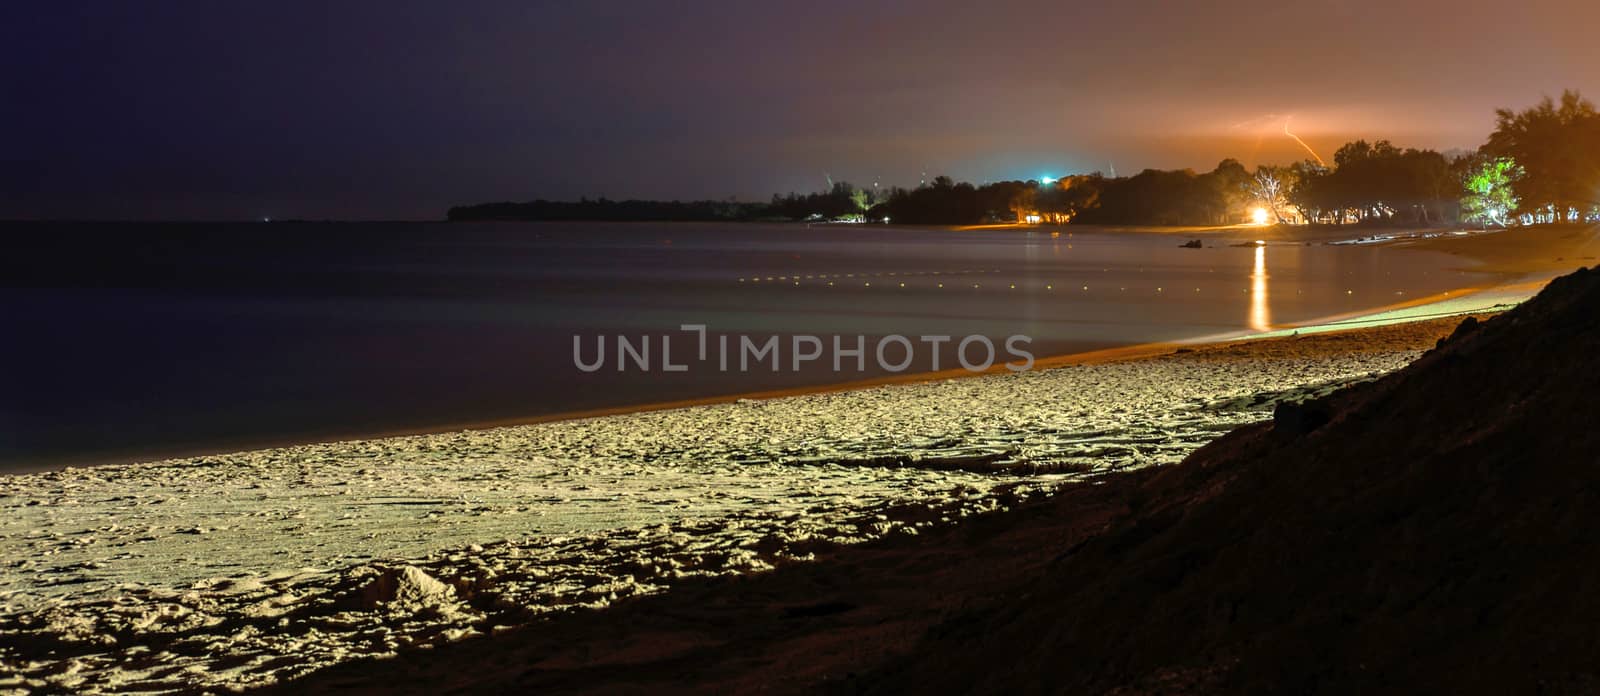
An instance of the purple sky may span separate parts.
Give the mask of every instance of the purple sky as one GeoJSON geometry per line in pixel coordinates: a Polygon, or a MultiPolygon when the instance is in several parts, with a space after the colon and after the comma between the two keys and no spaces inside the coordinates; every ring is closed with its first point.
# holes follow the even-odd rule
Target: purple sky
{"type": "Polygon", "coordinates": [[[451,203],[588,196],[766,199],[772,192],[821,188],[825,175],[861,183],[915,185],[924,171],[977,181],[1153,167],[1210,169],[1222,157],[1283,163],[1306,155],[1282,130],[1285,122],[1326,158],[1343,141],[1359,137],[1440,149],[1476,147],[1491,128],[1496,106],[1522,107],[1569,87],[1600,98],[1600,50],[1594,49],[1600,2],[1395,0],[1147,2],[994,1],[613,2],[289,2],[53,1],[5,3],[0,14],[0,218],[439,218],[451,203]]]}

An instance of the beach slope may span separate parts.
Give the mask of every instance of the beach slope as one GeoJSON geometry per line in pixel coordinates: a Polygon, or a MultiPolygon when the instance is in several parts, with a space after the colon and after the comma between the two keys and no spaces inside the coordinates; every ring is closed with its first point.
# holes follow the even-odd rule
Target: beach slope
{"type": "Polygon", "coordinates": [[[1397,374],[1308,404],[1280,407],[1273,423],[1243,428],[1129,489],[1129,517],[1079,548],[1066,549],[1023,595],[959,613],[899,661],[868,679],[874,692],[917,686],[995,693],[1047,689],[1084,693],[1592,692],[1597,686],[1592,628],[1600,618],[1596,499],[1600,492],[1600,433],[1592,426],[1600,380],[1592,360],[1600,349],[1600,273],[1582,271],[1555,281],[1537,298],[1487,323],[1465,322],[1446,344],[1397,374]]]}
{"type": "MultiPolygon", "coordinates": [[[[1434,350],[1400,372],[1299,404],[1280,404],[1271,421],[1238,429],[1173,466],[1109,474],[1040,502],[1012,501],[1011,509],[908,537],[886,538],[756,576],[708,579],[594,614],[568,615],[490,640],[466,641],[389,661],[349,663],[286,686],[300,692],[371,688],[422,691],[519,687],[551,692],[653,693],[731,691],[875,693],[1108,693],[1591,692],[1597,686],[1591,630],[1599,619],[1597,551],[1600,435],[1591,425],[1600,381],[1590,362],[1600,349],[1600,272],[1582,272],[1557,280],[1535,300],[1492,320],[1465,320],[1434,350]]],[[[1335,335],[1219,347],[1233,352],[1331,338],[1335,335]]]]}

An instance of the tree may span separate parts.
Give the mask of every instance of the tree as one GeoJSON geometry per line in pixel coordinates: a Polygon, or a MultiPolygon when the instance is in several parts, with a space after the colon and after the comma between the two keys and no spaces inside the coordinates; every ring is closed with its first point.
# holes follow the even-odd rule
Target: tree
{"type": "Polygon", "coordinates": [[[1506,227],[1509,214],[1518,208],[1519,202],[1514,190],[1514,184],[1524,176],[1523,169],[1510,157],[1494,158],[1483,158],[1469,167],[1464,183],[1466,194],[1461,201],[1463,218],[1469,221],[1477,221],[1485,225],[1492,224],[1506,227]]]}
{"type": "Polygon", "coordinates": [[[1225,203],[1210,179],[1210,174],[1202,176],[1190,170],[1162,170],[1148,169],[1131,177],[1108,179],[1095,176],[1075,177],[1066,186],[1065,195],[1069,197],[1069,206],[1083,205],[1071,219],[1075,222],[1092,224],[1135,225],[1196,225],[1215,224],[1225,203]]]}
{"type": "Polygon", "coordinates": [[[1600,112],[1577,92],[1568,90],[1562,94],[1559,104],[1547,97],[1532,108],[1519,112],[1506,109],[1497,110],[1497,127],[1479,152],[1491,158],[1509,157],[1524,168],[1525,175],[1514,185],[1523,205],[1518,211],[1554,221],[1564,221],[1592,212],[1596,206],[1596,191],[1600,189],[1600,112]]]}
{"type": "Polygon", "coordinates": [[[1280,224],[1288,222],[1285,212],[1290,206],[1287,196],[1292,184],[1293,169],[1266,165],[1260,165],[1249,183],[1251,193],[1255,200],[1270,213],[1271,219],[1280,224]]]}
{"type": "Polygon", "coordinates": [[[1400,162],[1404,184],[1403,199],[1416,214],[1418,221],[1424,224],[1434,224],[1445,223],[1451,216],[1446,214],[1445,207],[1455,200],[1459,191],[1459,180],[1452,175],[1450,160],[1437,151],[1408,149],[1403,154],[1400,162]]]}
{"type": "Polygon", "coordinates": [[[849,197],[857,210],[863,213],[869,209],[872,203],[870,192],[864,189],[856,189],[849,197]]]}
{"type": "Polygon", "coordinates": [[[1038,197],[1035,187],[1027,185],[1013,188],[1008,198],[1007,205],[1009,211],[1013,214],[1016,221],[1024,221],[1027,215],[1036,214],[1038,209],[1036,201],[1038,197]]]}
{"type": "Polygon", "coordinates": [[[1316,162],[1302,162],[1286,169],[1294,180],[1289,184],[1288,199],[1309,221],[1342,224],[1349,221],[1378,224],[1442,224],[1454,218],[1454,207],[1460,191],[1460,179],[1452,174],[1451,163],[1445,156],[1433,150],[1401,149],[1386,141],[1375,142],[1355,141],[1342,146],[1333,157],[1336,167],[1331,169],[1316,162]]]}
{"type": "Polygon", "coordinates": [[[1314,160],[1305,160],[1291,166],[1295,174],[1295,182],[1288,194],[1289,201],[1312,223],[1329,222],[1336,224],[1343,224],[1344,220],[1343,210],[1333,187],[1332,169],[1314,160]]]}
{"type": "Polygon", "coordinates": [[[1251,189],[1251,176],[1247,169],[1237,160],[1231,158],[1223,160],[1212,172],[1201,176],[1213,191],[1218,206],[1213,223],[1220,224],[1235,223],[1246,219],[1252,198],[1251,189]]]}

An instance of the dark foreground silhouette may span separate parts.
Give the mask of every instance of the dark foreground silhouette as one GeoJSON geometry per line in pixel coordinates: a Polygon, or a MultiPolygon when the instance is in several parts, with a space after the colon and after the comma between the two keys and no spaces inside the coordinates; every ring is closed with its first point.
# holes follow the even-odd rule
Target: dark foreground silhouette
{"type": "Polygon", "coordinates": [[[295,691],[506,689],[606,692],[1099,693],[1588,693],[1600,688],[1594,628],[1600,620],[1600,434],[1595,424],[1600,383],[1592,361],[1600,351],[1600,272],[1581,271],[1554,282],[1532,302],[1485,322],[1466,321],[1442,345],[1400,373],[1277,413],[1274,421],[1236,430],[1173,467],[1108,477],[1100,485],[1074,487],[1049,500],[928,534],[843,549],[818,549],[824,560],[753,577],[692,583],[603,612],[568,615],[490,639],[470,640],[381,662],[347,664],[286,687],[295,691]]]}

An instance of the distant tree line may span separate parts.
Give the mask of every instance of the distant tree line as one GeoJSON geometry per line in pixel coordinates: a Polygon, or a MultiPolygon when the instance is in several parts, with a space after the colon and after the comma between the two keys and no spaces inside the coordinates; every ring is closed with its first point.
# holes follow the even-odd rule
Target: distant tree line
{"type": "Polygon", "coordinates": [[[1449,225],[1464,221],[1482,224],[1600,221],[1600,112],[1576,92],[1568,91],[1558,101],[1547,98],[1527,111],[1498,110],[1496,129],[1477,152],[1451,157],[1433,150],[1403,149],[1386,140],[1349,142],[1336,151],[1331,165],[1311,159],[1284,166],[1262,165],[1252,170],[1229,158],[1209,172],[1149,169],[1128,177],[1107,177],[1097,172],[1040,181],[1006,181],[976,185],[940,176],[915,188],[865,189],[840,180],[817,193],[774,195],[768,203],[582,200],[574,202],[491,203],[450,209],[450,220],[814,220],[950,225],[1026,222],[1169,226],[1208,226],[1250,222],[1343,225],[1449,225]]]}
{"type": "Polygon", "coordinates": [[[1332,168],[1308,160],[1289,167],[1268,168],[1283,179],[1287,199],[1307,222],[1334,224],[1366,223],[1419,225],[1450,224],[1458,220],[1458,205],[1462,192],[1461,157],[1453,161],[1433,150],[1400,149],[1387,141],[1374,142],[1356,141],[1342,146],[1335,154],[1332,168]]]}
{"type": "Polygon", "coordinates": [[[527,220],[562,221],[690,221],[745,220],[764,215],[768,209],[765,204],[730,201],[671,201],[586,199],[576,201],[558,201],[538,200],[520,203],[500,202],[454,207],[448,211],[448,220],[455,221],[527,220]]]}
{"type": "Polygon", "coordinates": [[[847,182],[831,182],[828,189],[819,193],[803,194],[790,193],[785,196],[774,195],[765,210],[761,211],[762,217],[795,220],[811,219],[816,220],[864,219],[864,215],[875,201],[874,193],[847,182]]]}
{"type": "Polygon", "coordinates": [[[1049,211],[1054,201],[1040,199],[1049,197],[1051,188],[1036,181],[1005,181],[977,186],[964,182],[959,183],[947,176],[938,176],[928,183],[913,189],[895,187],[888,192],[884,199],[867,211],[867,219],[908,224],[976,224],[988,222],[1019,222],[1019,216],[1039,211],[1049,211]]]}

